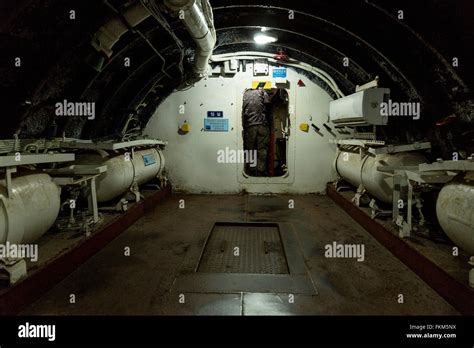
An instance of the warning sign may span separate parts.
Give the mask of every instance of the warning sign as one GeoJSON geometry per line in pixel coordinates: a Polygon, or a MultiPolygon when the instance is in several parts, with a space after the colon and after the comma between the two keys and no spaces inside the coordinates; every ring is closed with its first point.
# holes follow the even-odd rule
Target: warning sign
{"type": "Polygon", "coordinates": [[[252,81],[252,89],[271,89],[272,87],[272,85],[271,81],[252,81]]]}

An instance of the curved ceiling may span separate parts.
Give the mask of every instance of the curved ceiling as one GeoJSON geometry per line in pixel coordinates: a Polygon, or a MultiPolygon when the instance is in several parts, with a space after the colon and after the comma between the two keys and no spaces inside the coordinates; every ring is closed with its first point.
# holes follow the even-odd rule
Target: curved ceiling
{"type": "MultiPolygon", "coordinates": [[[[471,49],[474,32],[471,16],[474,6],[470,0],[396,1],[368,0],[364,1],[320,0],[311,5],[308,0],[240,0],[211,0],[218,39],[214,53],[262,50],[273,54],[279,46],[292,58],[319,67],[330,73],[344,93],[352,93],[355,86],[379,76],[381,86],[391,88],[393,100],[421,102],[424,117],[418,128],[421,134],[432,127],[435,121],[453,113],[457,115],[464,129],[467,122],[471,128],[474,119],[472,97],[474,71],[471,63],[474,57],[471,49]],[[279,37],[274,45],[256,46],[251,37],[262,27],[267,27],[279,37]],[[459,66],[453,67],[451,60],[458,57],[459,66]],[[349,58],[349,66],[343,66],[343,57],[349,58]],[[400,9],[404,18],[398,19],[400,9]]],[[[1,85],[5,108],[0,137],[10,139],[15,132],[21,137],[32,137],[62,135],[87,138],[112,137],[122,132],[125,123],[130,128],[144,126],[160,102],[174,89],[180,85],[183,77],[178,66],[181,53],[171,36],[151,16],[135,28],[147,36],[159,52],[159,57],[136,32],[127,32],[113,48],[114,53],[99,72],[93,69],[102,58],[90,45],[91,36],[114,14],[102,1],[92,0],[9,0],[3,2],[0,43],[2,48],[1,85]],[[96,101],[96,119],[87,123],[80,119],[55,119],[54,104],[65,99],[96,101]],[[22,57],[22,68],[16,68],[13,64],[15,57],[22,57]],[[123,57],[130,57],[131,67],[123,67],[123,57]],[[76,14],[75,21],[68,18],[72,8],[76,14]]],[[[170,24],[187,48],[184,65],[189,69],[193,53],[190,37],[178,20],[168,17],[170,24]]],[[[117,9],[122,9],[134,1],[108,0],[117,9]]]]}

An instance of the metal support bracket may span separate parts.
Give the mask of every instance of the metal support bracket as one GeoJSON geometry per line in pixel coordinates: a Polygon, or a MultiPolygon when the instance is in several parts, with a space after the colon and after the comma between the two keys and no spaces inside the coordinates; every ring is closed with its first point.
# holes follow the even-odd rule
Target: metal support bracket
{"type": "Polygon", "coordinates": [[[1,261],[0,259],[0,269],[3,269],[8,273],[10,285],[12,285],[16,283],[21,279],[27,274],[27,270],[26,261],[23,259],[17,259],[13,261],[7,261],[2,259],[1,261]]]}
{"type": "Polygon", "coordinates": [[[359,185],[359,186],[356,193],[352,199],[352,201],[356,206],[361,207],[361,198],[366,194],[366,190],[363,185],[359,185]]]}
{"type": "Polygon", "coordinates": [[[373,148],[369,148],[369,152],[375,155],[381,154],[396,153],[402,152],[415,151],[426,150],[431,148],[431,143],[429,142],[425,142],[421,143],[415,142],[417,143],[402,145],[388,145],[383,147],[373,148]]]}
{"type": "Polygon", "coordinates": [[[371,218],[374,219],[377,217],[390,216],[392,216],[392,210],[384,210],[378,207],[378,206],[375,199],[371,199],[369,206],[371,209],[371,218]]]}
{"type": "Polygon", "coordinates": [[[335,186],[337,192],[340,192],[344,190],[349,190],[353,188],[350,185],[346,184],[344,180],[341,178],[338,179],[338,180],[334,182],[334,186],[335,186]]]}
{"type": "Polygon", "coordinates": [[[95,223],[99,222],[99,217],[98,206],[96,188],[96,176],[92,176],[88,182],[88,186],[90,194],[88,198],[88,208],[93,217],[93,223],[95,223]]]}
{"type": "Polygon", "coordinates": [[[134,195],[135,199],[135,203],[136,201],[137,203],[141,200],[141,196],[138,185],[136,181],[135,180],[130,189],[130,192],[134,195]]]}
{"type": "Polygon", "coordinates": [[[412,214],[413,192],[413,187],[410,182],[410,181],[403,170],[394,170],[393,182],[394,186],[392,201],[392,216],[397,226],[399,226],[399,236],[402,238],[411,236],[412,226],[412,214]],[[407,214],[406,220],[400,213],[400,209],[406,206],[407,214]],[[402,198],[402,192],[405,192],[405,187],[407,192],[406,201],[402,198]]]}
{"type": "Polygon", "coordinates": [[[7,194],[7,198],[12,198],[13,193],[13,189],[12,178],[11,174],[16,172],[17,171],[16,167],[5,167],[5,175],[7,194]]]}
{"type": "Polygon", "coordinates": [[[409,224],[404,220],[403,216],[399,215],[396,219],[395,222],[398,227],[399,225],[399,237],[402,238],[409,237],[411,234],[411,224],[409,224]]]}
{"type": "Polygon", "coordinates": [[[88,194],[88,213],[93,217],[90,219],[84,219],[82,226],[87,236],[90,232],[90,224],[96,224],[101,221],[101,217],[99,213],[96,185],[96,179],[103,173],[107,171],[107,166],[76,165],[68,167],[64,168],[47,170],[50,175],[53,175],[53,179],[55,183],[61,186],[72,185],[86,185],[88,194]]]}

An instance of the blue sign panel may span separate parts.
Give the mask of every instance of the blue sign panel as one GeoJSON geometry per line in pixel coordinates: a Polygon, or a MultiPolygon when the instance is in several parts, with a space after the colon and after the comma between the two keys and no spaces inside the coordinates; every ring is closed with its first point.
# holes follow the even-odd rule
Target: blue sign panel
{"type": "Polygon", "coordinates": [[[287,69],[285,68],[274,68],[273,71],[273,78],[286,78],[287,76],[287,69]]]}
{"type": "Polygon", "coordinates": [[[146,154],[142,156],[144,157],[143,158],[145,166],[147,166],[152,165],[156,163],[156,160],[153,154],[146,154]]]}
{"type": "Polygon", "coordinates": [[[212,118],[222,118],[223,116],[223,111],[208,111],[207,113],[207,117],[212,118]]]}
{"type": "Polygon", "coordinates": [[[208,118],[204,119],[204,130],[206,131],[227,132],[228,132],[229,128],[229,124],[228,119],[214,118],[208,118]]]}

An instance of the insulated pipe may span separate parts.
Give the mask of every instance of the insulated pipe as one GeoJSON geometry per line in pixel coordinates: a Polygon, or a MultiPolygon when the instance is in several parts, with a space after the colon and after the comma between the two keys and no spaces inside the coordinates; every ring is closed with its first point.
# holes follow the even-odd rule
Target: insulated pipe
{"type": "Polygon", "coordinates": [[[336,158],[335,164],[335,168],[338,174],[347,182],[356,187],[362,184],[369,194],[386,203],[392,203],[393,191],[393,181],[392,174],[376,170],[378,166],[410,166],[425,163],[427,160],[422,154],[414,152],[403,152],[394,154],[366,155],[362,157],[359,153],[345,151],[341,151],[336,158]]]}
{"type": "Polygon", "coordinates": [[[22,175],[12,178],[13,194],[8,198],[5,180],[0,180],[0,244],[4,244],[7,242],[14,244],[27,244],[35,242],[38,239],[52,227],[59,213],[60,207],[60,188],[54,183],[49,175],[44,173],[33,173],[35,174],[22,175]]]}
{"type": "MultiPolygon", "coordinates": [[[[91,43],[97,51],[101,51],[109,57],[111,57],[113,53],[112,49],[115,44],[120,38],[124,34],[130,29],[127,26],[119,16],[115,16],[99,28],[99,30],[95,33],[91,43]]],[[[137,3],[125,9],[123,13],[122,12],[123,17],[131,27],[135,27],[151,15],[148,10],[139,3],[137,3]]]]}
{"type": "Polygon", "coordinates": [[[467,172],[464,177],[459,177],[447,184],[441,189],[437,201],[436,208],[438,220],[442,228],[448,237],[456,244],[466,251],[472,256],[474,256],[474,172],[467,172]]]}
{"type": "Polygon", "coordinates": [[[205,76],[209,69],[209,60],[212,54],[216,40],[215,34],[213,27],[210,6],[207,2],[209,0],[202,0],[208,18],[206,19],[201,8],[198,5],[196,0],[165,0],[164,2],[167,7],[174,12],[179,12],[179,17],[182,21],[196,44],[196,50],[194,64],[194,72],[200,77],[205,76]]]}
{"type": "Polygon", "coordinates": [[[103,157],[97,153],[85,154],[76,156],[76,164],[107,166],[107,171],[99,176],[96,182],[96,192],[98,202],[104,202],[109,201],[123,194],[129,190],[135,182],[139,185],[146,183],[161,173],[165,164],[165,160],[161,150],[154,148],[140,150],[135,150],[132,158],[123,153],[109,157],[103,157]]]}

